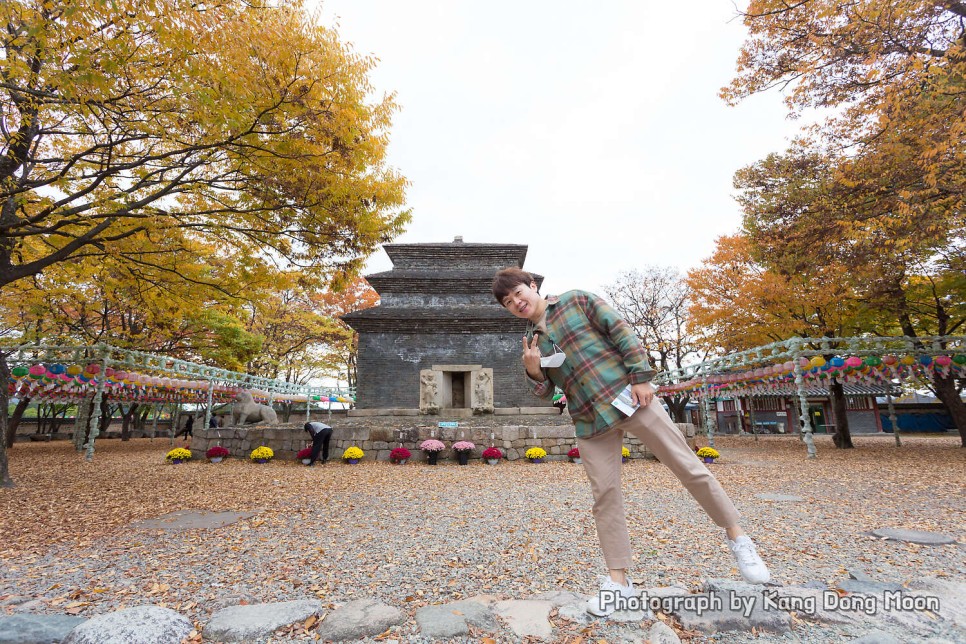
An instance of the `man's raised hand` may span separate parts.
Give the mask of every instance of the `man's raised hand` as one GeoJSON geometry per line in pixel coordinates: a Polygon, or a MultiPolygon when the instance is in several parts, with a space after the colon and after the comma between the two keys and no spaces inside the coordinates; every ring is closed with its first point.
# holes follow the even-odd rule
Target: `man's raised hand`
{"type": "Polygon", "coordinates": [[[535,333],[529,342],[525,334],[523,337],[523,361],[526,370],[531,379],[540,382],[546,379],[540,365],[541,355],[536,335],[535,333]]]}

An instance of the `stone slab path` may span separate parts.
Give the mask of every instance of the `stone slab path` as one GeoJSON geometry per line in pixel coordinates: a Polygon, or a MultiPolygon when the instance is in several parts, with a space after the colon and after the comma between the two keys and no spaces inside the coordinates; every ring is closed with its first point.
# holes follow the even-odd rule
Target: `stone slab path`
{"type": "MultiPolygon", "coordinates": [[[[920,579],[905,586],[878,582],[859,571],[831,587],[815,582],[798,586],[763,586],[728,580],[709,580],[698,594],[675,586],[639,589],[641,600],[655,612],[622,611],[605,618],[593,618],[585,613],[587,597],[560,590],[522,599],[503,599],[487,595],[419,608],[412,614],[368,597],[334,607],[312,600],[238,605],[220,608],[200,628],[205,642],[295,642],[318,638],[324,641],[401,641],[424,642],[440,640],[476,641],[485,636],[501,641],[559,641],[576,635],[580,628],[594,629],[594,636],[626,642],[673,644],[681,641],[675,627],[691,641],[742,642],[786,641],[799,642],[928,642],[937,644],[966,641],[966,584],[933,578],[920,579]],[[311,624],[297,635],[292,626],[311,624]]],[[[111,612],[88,619],[53,615],[19,614],[0,618],[0,644],[114,644],[180,644],[193,626],[185,617],[167,608],[147,605],[111,612]]]]}

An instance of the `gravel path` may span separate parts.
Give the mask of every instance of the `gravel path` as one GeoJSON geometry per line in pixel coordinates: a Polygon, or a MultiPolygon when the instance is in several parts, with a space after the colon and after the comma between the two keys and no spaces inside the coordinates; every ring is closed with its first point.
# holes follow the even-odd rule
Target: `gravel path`
{"type": "MultiPolygon", "coordinates": [[[[19,444],[9,452],[16,489],[0,491],[0,594],[39,598],[35,612],[60,613],[66,608],[85,616],[145,603],[166,604],[202,625],[215,609],[232,604],[318,598],[334,607],[353,599],[373,597],[412,614],[420,607],[485,594],[518,599],[555,589],[590,594],[603,567],[590,511],[591,494],[580,466],[561,462],[458,466],[450,462],[432,468],[418,461],[401,466],[370,462],[309,468],[290,463],[254,464],[243,462],[164,464],[169,441],[141,439],[129,442],[101,441],[93,464],[85,462],[65,443],[19,444]],[[252,516],[216,530],[137,530],[136,521],[182,510],[252,512],[252,516]]],[[[737,504],[776,581],[789,586],[814,581],[832,585],[858,570],[878,581],[902,583],[925,576],[966,582],[966,549],[962,545],[920,546],[876,539],[867,533],[876,528],[892,527],[943,532],[966,544],[966,515],[962,504],[966,453],[953,438],[911,438],[898,450],[889,438],[856,438],[857,450],[836,451],[826,437],[818,437],[819,460],[806,461],[804,445],[789,436],[761,439],[722,437],[716,442],[724,457],[711,467],[737,504]],[[762,492],[801,496],[802,502],[765,501],[755,497],[762,492]]],[[[626,503],[636,562],[630,573],[640,587],[680,585],[697,591],[708,577],[739,579],[721,534],[664,467],[653,461],[630,461],[624,468],[626,503]]],[[[860,635],[844,629],[801,624],[784,637],[728,633],[709,638],[695,634],[692,642],[834,641],[860,635]]],[[[599,622],[582,635],[615,643],[640,636],[640,628],[599,622]]],[[[392,637],[419,642],[413,621],[392,637]]]]}

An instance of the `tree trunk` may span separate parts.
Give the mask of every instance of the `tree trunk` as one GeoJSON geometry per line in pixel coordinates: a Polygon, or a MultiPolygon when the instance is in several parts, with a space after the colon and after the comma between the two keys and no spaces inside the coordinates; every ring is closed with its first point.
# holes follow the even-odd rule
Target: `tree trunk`
{"type": "Polygon", "coordinates": [[[966,448],[966,403],[963,402],[958,391],[954,378],[950,376],[942,376],[939,372],[934,372],[933,382],[937,396],[949,412],[958,431],[961,437],[961,446],[966,448]]]}
{"type": "Polygon", "coordinates": [[[48,414],[48,409],[52,409],[52,406],[45,403],[38,404],[37,425],[35,432],[38,435],[46,433],[48,414]]]}
{"type": "Polygon", "coordinates": [[[688,422],[686,414],[686,406],[690,399],[689,397],[685,396],[683,397],[675,396],[665,400],[673,420],[679,423],[684,423],[688,422]]]}
{"type": "Polygon", "coordinates": [[[836,430],[832,440],[838,449],[847,449],[854,448],[851,437],[848,423],[847,408],[843,384],[834,378],[829,389],[835,421],[836,430]]]}
{"type": "Polygon", "coordinates": [[[52,404],[53,413],[50,419],[50,433],[53,434],[58,433],[65,420],[68,409],[68,405],[61,405],[59,410],[56,405],[52,404]]]}
{"type": "MultiPolygon", "coordinates": [[[[5,354],[0,354],[0,436],[7,436],[7,430],[9,401],[8,384],[11,380],[11,374],[7,363],[5,354]]],[[[5,439],[0,442],[0,487],[14,487],[15,485],[9,475],[7,452],[7,443],[5,439]]]]}
{"type": "MultiPolygon", "coordinates": [[[[18,402],[12,417],[8,419],[8,424],[6,436],[6,444],[7,448],[13,448],[17,430],[22,417],[30,403],[30,398],[21,398],[18,402]]],[[[7,398],[8,402],[7,405],[9,405],[9,398],[7,398]]],[[[3,409],[8,409],[8,406],[3,409]]]]}
{"type": "Polygon", "coordinates": [[[142,436],[143,437],[147,420],[151,412],[151,407],[147,405],[142,407],[140,412],[135,416],[134,423],[134,431],[140,431],[142,436]]]}
{"type": "Polygon", "coordinates": [[[126,413],[121,405],[122,415],[122,420],[121,441],[129,441],[130,439],[132,421],[134,420],[138,407],[138,403],[132,403],[126,413]]]}
{"type": "Polygon", "coordinates": [[[102,401],[100,406],[101,415],[99,420],[100,426],[99,434],[103,437],[106,433],[112,418],[112,410],[110,402],[106,397],[102,401]]]}

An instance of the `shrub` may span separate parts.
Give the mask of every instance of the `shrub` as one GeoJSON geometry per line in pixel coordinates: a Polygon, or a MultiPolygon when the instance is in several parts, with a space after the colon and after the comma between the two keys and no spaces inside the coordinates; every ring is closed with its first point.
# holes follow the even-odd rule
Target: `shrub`
{"type": "Polygon", "coordinates": [[[266,446],[260,446],[252,451],[250,454],[250,458],[252,461],[263,460],[270,460],[274,457],[274,453],[272,449],[266,446]]]}
{"type": "Polygon", "coordinates": [[[411,457],[411,452],[404,447],[397,447],[392,450],[390,454],[390,461],[400,461],[408,459],[411,457]]]}
{"type": "Polygon", "coordinates": [[[540,459],[545,458],[547,454],[545,450],[539,447],[533,447],[526,450],[525,455],[526,459],[540,459]]]}
{"type": "Polygon", "coordinates": [[[308,447],[301,450],[297,453],[297,460],[311,459],[312,453],[312,447],[308,447]]]}
{"type": "Polygon", "coordinates": [[[211,458],[223,458],[227,457],[231,454],[228,449],[219,445],[217,445],[210,448],[206,451],[206,457],[210,459],[211,458]]]}
{"type": "Polygon", "coordinates": [[[482,458],[487,460],[496,459],[503,459],[503,453],[498,448],[494,447],[490,447],[482,452],[482,458]]]}
{"type": "Polygon", "coordinates": [[[438,440],[434,439],[427,439],[421,443],[419,449],[423,451],[441,451],[445,449],[444,443],[438,440]]]}
{"type": "Polygon", "coordinates": [[[578,448],[575,447],[568,451],[568,457],[572,459],[580,458],[580,454],[578,448]]]}
{"type": "Polygon", "coordinates": [[[713,459],[716,459],[720,457],[720,453],[713,448],[709,447],[702,447],[696,453],[698,457],[702,458],[709,457],[713,459]]]}
{"type": "Polygon", "coordinates": [[[453,444],[452,449],[457,452],[467,452],[471,451],[475,448],[475,444],[471,442],[467,441],[459,441],[453,444]]]}
{"type": "Polygon", "coordinates": [[[185,461],[190,460],[192,456],[191,452],[184,448],[176,448],[171,450],[167,453],[165,458],[170,461],[178,460],[185,461]]]}
{"type": "Polygon", "coordinates": [[[342,460],[358,459],[362,459],[364,456],[364,451],[356,446],[351,446],[345,450],[342,456],[342,460]]]}

